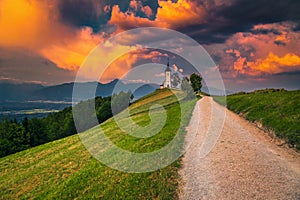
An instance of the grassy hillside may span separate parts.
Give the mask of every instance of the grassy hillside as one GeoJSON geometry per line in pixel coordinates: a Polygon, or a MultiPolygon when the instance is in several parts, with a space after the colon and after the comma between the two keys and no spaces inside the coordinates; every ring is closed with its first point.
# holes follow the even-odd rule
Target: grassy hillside
{"type": "MultiPolygon", "coordinates": [[[[107,199],[176,199],[176,189],[178,181],[178,176],[177,171],[180,166],[180,160],[178,160],[166,168],[150,173],[124,173],[107,167],[92,157],[80,141],[78,135],[74,135],[66,138],[49,143],[14,154],[0,159],[0,199],[29,199],[33,198],[42,199],[107,199]]],[[[155,103],[159,103],[164,106],[167,111],[167,120],[162,130],[154,136],[144,139],[138,139],[123,133],[118,127],[113,119],[107,121],[100,125],[110,139],[118,146],[134,152],[148,152],[159,149],[164,146],[171,140],[178,129],[180,129],[180,134],[181,142],[183,142],[184,128],[179,128],[179,121],[182,120],[184,125],[188,124],[191,113],[196,101],[195,100],[182,103],[182,108],[184,112],[180,113],[179,105],[174,95],[168,90],[159,91],[140,100],[131,106],[130,111],[132,117],[134,121],[143,126],[147,125],[150,121],[148,112],[149,107],[155,103]]],[[[91,132],[97,130],[99,126],[86,132],[87,136],[91,132]]]]}
{"type": "MultiPolygon", "coordinates": [[[[290,145],[300,149],[300,91],[291,91],[279,90],[268,89],[264,90],[261,90],[250,93],[241,93],[233,95],[227,96],[227,108],[237,113],[242,113],[249,121],[261,123],[264,128],[270,131],[274,131],[277,136],[286,140],[290,145]]],[[[225,104],[219,100],[216,96],[215,100],[222,104],[225,104]]]]}

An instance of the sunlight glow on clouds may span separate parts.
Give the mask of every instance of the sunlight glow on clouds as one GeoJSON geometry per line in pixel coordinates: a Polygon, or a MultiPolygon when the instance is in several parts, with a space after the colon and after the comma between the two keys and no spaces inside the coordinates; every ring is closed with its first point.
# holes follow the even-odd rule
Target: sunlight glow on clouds
{"type": "MultiPolygon", "coordinates": [[[[134,13],[126,12],[125,13],[121,11],[118,5],[115,5],[112,10],[112,15],[111,19],[109,23],[117,26],[119,30],[127,30],[128,28],[143,27],[147,26],[169,28],[176,28],[193,24],[201,23],[205,22],[205,11],[202,7],[194,5],[194,3],[190,1],[186,0],[179,0],[175,3],[169,0],[165,1],[160,0],[159,3],[160,7],[157,10],[157,14],[155,20],[151,20],[147,18],[143,18],[138,16],[135,16],[134,13]]],[[[136,9],[138,8],[137,1],[130,1],[135,3],[130,4],[136,9]]]]}
{"type": "Polygon", "coordinates": [[[254,70],[258,72],[263,72],[273,74],[292,71],[300,71],[300,57],[295,54],[291,53],[289,53],[281,57],[278,56],[270,52],[268,56],[264,59],[258,59],[254,62],[252,62],[248,63],[251,70],[254,70]]]}
{"type": "MultiPolygon", "coordinates": [[[[131,52],[123,55],[116,60],[110,65],[101,78],[100,82],[107,82],[112,80],[115,78],[120,78],[129,71],[132,67],[136,65],[139,60],[141,63],[148,62],[158,63],[159,62],[161,57],[166,57],[166,55],[160,52],[153,50],[155,51],[150,51],[146,49],[141,49],[137,50],[133,47],[130,48],[131,52]]],[[[126,48],[118,45],[116,45],[119,46],[114,48],[126,48]]]]}
{"type": "Polygon", "coordinates": [[[56,9],[57,2],[53,1],[38,1],[18,0],[14,1],[4,0],[0,2],[0,11],[1,15],[0,20],[0,27],[5,27],[5,31],[0,31],[0,45],[12,47],[28,48],[35,51],[41,55],[55,63],[60,68],[71,70],[77,70],[88,54],[93,48],[103,40],[101,36],[93,34],[91,28],[87,27],[83,27],[78,30],[74,30],[70,27],[59,22],[59,15],[56,9]]]}
{"type": "Polygon", "coordinates": [[[87,27],[83,27],[73,38],[67,38],[63,44],[56,44],[52,45],[47,48],[43,49],[41,52],[42,55],[56,63],[58,66],[62,68],[76,71],[80,66],[85,59],[89,52],[97,46],[104,39],[99,35],[93,34],[91,28],[87,27]]]}
{"type": "MultiPolygon", "coordinates": [[[[300,71],[300,34],[299,15],[292,10],[300,3],[293,1],[295,5],[275,2],[271,14],[268,8],[263,7],[266,1],[259,0],[255,1],[245,0],[241,1],[227,0],[163,0],[143,1],[139,0],[123,1],[115,1],[111,0],[103,1],[93,0],[89,1],[45,0],[0,0],[0,48],[5,49],[17,48],[33,52],[35,60],[40,56],[58,68],[76,72],[90,52],[101,42],[118,33],[132,28],[153,26],[174,29],[192,36],[196,41],[206,41],[205,47],[216,60],[223,76],[228,79],[232,78],[239,79],[239,78],[264,76],[287,72],[291,73],[300,71]],[[241,10],[251,11],[249,5],[255,5],[257,12],[252,11],[247,15],[240,15],[241,10]]],[[[143,59],[153,63],[158,63],[167,55],[157,51],[149,51],[145,50],[124,55],[111,64],[103,77],[105,82],[121,77],[128,70],[140,63],[143,59]]],[[[122,50],[136,48],[127,46],[129,42],[136,41],[140,43],[144,39],[138,34],[125,37],[117,44],[111,46],[111,54],[106,58],[108,59],[116,55],[122,50]]],[[[176,42],[164,40],[165,36],[161,36],[162,42],[177,49],[176,42]]],[[[94,70],[85,73],[87,79],[94,76],[94,70]]],[[[101,63],[93,63],[93,69],[103,67],[101,63]]],[[[180,70],[189,71],[179,65],[180,70]]],[[[19,77],[3,77],[13,79],[19,77]]]]}
{"type": "Polygon", "coordinates": [[[57,19],[57,13],[50,3],[46,3],[43,1],[38,1],[18,0],[14,1],[6,0],[2,0],[0,3],[0,11],[1,15],[0,20],[0,25],[1,29],[0,34],[0,45],[9,46],[27,46],[30,48],[38,48],[46,46],[52,42],[54,38],[58,36],[58,32],[52,31],[55,30],[60,29],[61,32],[64,32],[63,28],[60,24],[55,22],[57,19]]]}

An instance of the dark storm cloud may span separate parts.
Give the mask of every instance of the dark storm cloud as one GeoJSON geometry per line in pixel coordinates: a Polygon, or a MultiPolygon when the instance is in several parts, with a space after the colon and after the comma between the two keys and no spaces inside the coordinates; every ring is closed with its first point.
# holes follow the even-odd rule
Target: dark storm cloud
{"type": "MultiPolygon", "coordinates": [[[[83,26],[87,26],[92,27],[94,32],[98,32],[101,28],[105,26],[111,17],[111,8],[115,5],[119,5],[120,11],[125,12],[129,9],[130,0],[121,0],[123,1],[117,0],[62,0],[59,5],[59,10],[62,21],[68,24],[79,27],[83,26]]],[[[143,6],[149,6],[153,12],[151,19],[154,19],[157,11],[158,5],[158,0],[144,0],[140,2],[142,2],[143,6]]],[[[137,12],[135,16],[146,17],[145,13],[141,12],[137,12]]]]}
{"type": "Polygon", "coordinates": [[[239,25],[248,24],[267,23],[271,23],[284,21],[291,20],[300,20],[300,11],[299,13],[300,1],[298,0],[283,0],[285,1],[280,0],[276,1],[272,0],[236,0],[234,4],[219,10],[217,14],[224,17],[229,20],[233,23],[239,25]]]}
{"type": "Polygon", "coordinates": [[[147,16],[146,15],[144,12],[140,11],[139,11],[134,15],[141,17],[148,18],[152,20],[154,20],[157,13],[157,10],[159,6],[158,1],[159,0],[141,0],[142,5],[145,6],[149,6],[151,9],[153,13],[153,14],[150,18],[147,16]]]}
{"type": "MultiPolygon", "coordinates": [[[[217,27],[215,23],[215,25],[209,24],[203,24],[199,25],[193,25],[188,27],[184,27],[178,30],[181,32],[188,35],[197,41],[201,44],[221,43],[222,43],[232,34],[222,32],[214,28],[214,26],[217,27]]],[[[219,22],[214,22],[217,23],[219,22]]]]}
{"type": "MultiPolygon", "coordinates": [[[[138,0],[136,1],[141,2],[142,6],[149,6],[151,9],[153,13],[154,14],[149,18],[147,15],[146,17],[145,13],[140,10],[136,11],[134,14],[139,17],[148,18],[154,20],[157,13],[157,10],[159,6],[158,1],[159,0],[138,0]]],[[[121,0],[123,1],[117,0],[106,0],[104,1],[106,5],[110,5],[112,8],[114,5],[118,5],[120,9],[121,12],[128,12],[126,11],[130,10],[130,1],[132,0],[121,0]]],[[[111,11],[109,14],[110,18],[111,16],[111,11]]]]}
{"type": "Polygon", "coordinates": [[[278,40],[276,40],[273,42],[277,45],[286,46],[286,43],[282,41],[278,40]]]}
{"type": "Polygon", "coordinates": [[[293,29],[293,31],[300,31],[300,19],[295,21],[297,24],[293,29]]]}
{"type": "Polygon", "coordinates": [[[300,71],[293,71],[289,72],[283,72],[275,74],[273,75],[277,76],[288,75],[292,75],[299,76],[300,78],[300,71]]]}
{"type": "MultiPolygon", "coordinates": [[[[279,30],[273,29],[269,30],[263,29],[252,30],[254,24],[275,23],[285,21],[294,21],[299,23],[295,28],[295,31],[299,29],[300,15],[298,8],[300,8],[300,0],[294,0],[277,1],[271,0],[233,0],[232,3],[227,4],[217,5],[213,1],[207,0],[198,1],[191,0],[195,6],[201,6],[208,12],[207,23],[201,24],[196,24],[189,26],[183,26],[178,30],[189,35],[202,44],[221,43],[237,32],[244,32],[248,31],[254,34],[267,34],[272,33],[277,35],[281,34],[279,30]]],[[[111,10],[114,5],[118,5],[121,12],[127,12],[130,8],[130,0],[63,0],[59,5],[59,9],[63,22],[79,27],[84,26],[92,27],[94,32],[97,32],[105,26],[111,17],[111,10]],[[104,6],[109,6],[110,9],[105,11],[104,6]]],[[[149,6],[154,14],[149,18],[154,21],[159,6],[158,0],[141,0],[142,6],[149,6]]],[[[139,17],[147,17],[144,12],[137,10],[134,14],[139,17]]]]}
{"type": "Polygon", "coordinates": [[[140,1],[142,2],[144,6],[148,6],[153,10],[151,11],[156,12],[157,8],[159,7],[158,0],[144,0],[140,1]]]}
{"type": "Polygon", "coordinates": [[[253,25],[257,24],[274,23],[286,21],[293,21],[298,24],[295,29],[300,30],[300,14],[299,10],[300,6],[300,0],[294,0],[276,1],[270,0],[236,0],[232,2],[232,4],[217,6],[212,3],[206,3],[206,8],[208,11],[207,23],[199,25],[193,25],[188,27],[184,27],[178,30],[189,35],[202,44],[221,43],[237,32],[251,32],[254,34],[265,34],[272,33],[277,35],[281,34],[280,31],[274,29],[268,30],[263,29],[253,30],[252,31],[253,25]]]}
{"type": "Polygon", "coordinates": [[[122,12],[126,12],[128,10],[130,2],[130,0],[104,0],[103,3],[104,1],[105,5],[109,5],[111,6],[118,5],[120,9],[122,12]]]}
{"type": "Polygon", "coordinates": [[[104,8],[105,4],[103,4],[103,1],[89,0],[62,0],[64,1],[60,1],[59,8],[61,19],[64,22],[68,24],[80,27],[81,26],[87,26],[92,27],[96,33],[99,29],[100,25],[106,24],[110,17],[108,13],[104,12],[104,8]]]}
{"type": "Polygon", "coordinates": [[[268,29],[260,28],[262,29],[257,29],[249,31],[253,34],[266,34],[264,35],[271,33],[276,34],[274,35],[279,35],[283,34],[278,30],[274,29],[268,29]]]}

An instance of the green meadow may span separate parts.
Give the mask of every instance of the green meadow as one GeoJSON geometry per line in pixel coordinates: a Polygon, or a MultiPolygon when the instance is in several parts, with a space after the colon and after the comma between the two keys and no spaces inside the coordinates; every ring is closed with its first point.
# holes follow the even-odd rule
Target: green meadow
{"type": "MultiPolygon", "coordinates": [[[[0,159],[0,199],[113,199],[177,199],[177,188],[179,177],[178,172],[181,160],[178,159],[167,167],[153,172],[141,173],[127,173],[112,169],[101,163],[91,155],[82,143],[78,135],[74,135],[69,137],[58,140],[7,156],[0,159]]],[[[183,146],[184,137],[185,131],[184,127],[188,125],[196,100],[188,101],[183,101],[184,95],[181,91],[174,91],[180,98],[181,102],[180,106],[176,96],[169,90],[160,90],[132,104],[129,110],[132,120],[142,127],[150,124],[149,108],[155,104],[159,104],[165,108],[153,112],[153,116],[166,113],[166,120],[164,126],[158,133],[146,138],[137,138],[129,135],[119,128],[115,120],[112,118],[98,126],[91,129],[82,134],[86,137],[90,136],[96,130],[101,128],[105,134],[114,144],[123,149],[134,152],[151,152],[160,149],[169,143],[175,136],[178,131],[179,137],[178,141],[181,147],[183,146]]],[[[176,150],[181,152],[181,148],[176,150]]]]}
{"type": "MultiPolygon", "coordinates": [[[[291,147],[296,147],[299,151],[300,147],[300,91],[291,91],[271,89],[266,89],[264,90],[260,90],[249,93],[240,93],[228,96],[227,97],[227,108],[239,114],[241,114],[247,119],[252,122],[261,123],[264,129],[269,132],[274,132],[276,136],[285,140],[286,140],[291,147]]],[[[214,97],[216,101],[224,105],[226,103],[220,99],[222,98],[214,97]]]]}

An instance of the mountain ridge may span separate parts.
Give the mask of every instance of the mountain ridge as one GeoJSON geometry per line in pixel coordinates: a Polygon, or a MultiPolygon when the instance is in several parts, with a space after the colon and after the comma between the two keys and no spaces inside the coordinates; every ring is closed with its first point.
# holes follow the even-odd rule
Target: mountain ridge
{"type": "MultiPolygon", "coordinates": [[[[46,86],[36,83],[24,83],[4,82],[0,82],[0,101],[32,101],[41,100],[62,101],[71,102],[72,98],[73,88],[76,83],[80,88],[86,90],[82,92],[90,91],[96,87],[95,96],[100,96],[105,97],[110,96],[114,93],[118,93],[121,91],[125,91],[132,90],[136,98],[139,98],[148,94],[156,90],[160,86],[154,84],[131,83],[127,84],[122,82],[122,80],[116,79],[108,83],[92,82],[72,82],[64,83],[56,85],[46,86]]],[[[87,100],[83,98],[77,100],[87,100]]]]}

